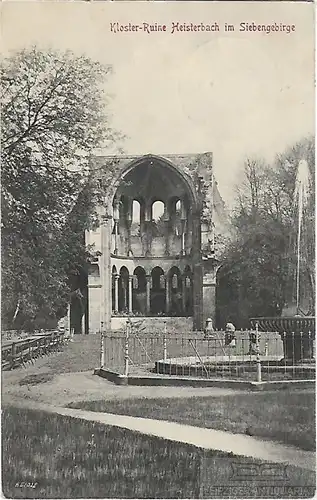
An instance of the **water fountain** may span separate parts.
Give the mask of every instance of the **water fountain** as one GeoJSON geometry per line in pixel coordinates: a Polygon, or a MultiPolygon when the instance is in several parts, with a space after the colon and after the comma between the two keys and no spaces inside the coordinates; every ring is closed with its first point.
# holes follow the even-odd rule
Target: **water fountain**
{"type": "Polygon", "coordinates": [[[298,166],[294,194],[294,201],[297,208],[295,221],[297,230],[296,241],[296,271],[295,284],[296,286],[295,299],[292,304],[283,310],[281,317],[266,317],[250,318],[251,328],[263,331],[277,332],[281,335],[283,342],[284,356],[283,361],[292,364],[297,364],[309,362],[314,362],[315,319],[315,316],[307,315],[303,314],[301,307],[301,300],[304,290],[304,286],[302,282],[302,267],[304,259],[302,246],[306,244],[303,240],[303,232],[305,209],[308,200],[310,175],[308,165],[306,160],[301,160],[298,166]]]}

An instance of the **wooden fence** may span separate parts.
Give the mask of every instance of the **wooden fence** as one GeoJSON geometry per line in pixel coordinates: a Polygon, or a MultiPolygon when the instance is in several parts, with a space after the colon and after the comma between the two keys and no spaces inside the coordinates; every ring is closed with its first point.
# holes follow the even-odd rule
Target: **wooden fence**
{"type": "Polygon", "coordinates": [[[68,342],[69,338],[63,331],[50,331],[43,333],[35,334],[24,339],[12,341],[4,341],[1,346],[2,370],[10,370],[21,365],[25,366],[27,362],[33,363],[35,359],[53,352],[60,350],[64,344],[68,342]]]}

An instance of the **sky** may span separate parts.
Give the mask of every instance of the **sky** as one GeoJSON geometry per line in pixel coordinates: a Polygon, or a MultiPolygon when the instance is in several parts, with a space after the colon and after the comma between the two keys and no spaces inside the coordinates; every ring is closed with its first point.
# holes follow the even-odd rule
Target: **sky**
{"type": "Polygon", "coordinates": [[[114,127],[122,131],[127,137],[124,146],[127,154],[174,154],[213,152],[214,172],[221,194],[229,206],[232,200],[234,183],[239,182],[244,159],[248,156],[262,157],[270,161],[276,154],[314,131],[314,32],[313,5],[309,3],[260,2],[189,2],[163,3],[139,2],[44,2],[2,2],[2,45],[4,54],[34,44],[44,48],[70,49],[79,54],[84,53],[105,64],[112,64],[114,72],[107,84],[114,127]],[[142,24],[144,22],[165,24],[168,31],[150,34],[143,32],[113,33],[110,29],[110,22],[142,24]],[[295,24],[295,32],[288,33],[239,32],[239,22],[262,24],[295,24]],[[216,22],[220,25],[220,32],[171,32],[172,23],[212,24],[216,22]],[[225,22],[235,25],[235,32],[225,32],[223,28],[225,22]]]}

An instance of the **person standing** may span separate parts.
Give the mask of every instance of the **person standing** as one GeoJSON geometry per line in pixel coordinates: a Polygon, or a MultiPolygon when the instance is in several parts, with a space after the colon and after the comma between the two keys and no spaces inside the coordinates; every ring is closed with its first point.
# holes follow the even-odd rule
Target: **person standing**
{"type": "Polygon", "coordinates": [[[208,338],[212,335],[214,331],[212,319],[211,318],[207,318],[206,323],[204,330],[204,338],[208,338]]]}
{"type": "Polygon", "coordinates": [[[232,322],[228,322],[226,325],[225,332],[225,346],[236,347],[236,342],[235,327],[232,322]]]}

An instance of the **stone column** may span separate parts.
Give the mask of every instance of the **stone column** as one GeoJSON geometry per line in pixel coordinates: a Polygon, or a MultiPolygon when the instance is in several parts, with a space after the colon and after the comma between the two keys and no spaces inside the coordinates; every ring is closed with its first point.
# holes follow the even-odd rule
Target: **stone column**
{"type": "Polygon", "coordinates": [[[192,221],[192,217],[191,212],[189,209],[188,214],[186,227],[185,238],[185,254],[190,254],[191,250],[191,235],[192,221]]]}
{"type": "Polygon", "coordinates": [[[205,324],[207,318],[210,317],[214,320],[215,318],[215,303],[216,281],[216,273],[215,268],[210,268],[212,269],[205,270],[203,277],[203,320],[205,324]]]}
{"type": "Polygon", "coordinates": [[[150,256],[151,254],[152,238],[152,230],[151,226],[152,216],[152,207],[147,204],[145,206],[145,217],[144,230],[146,238],[145,239],[145,256],[150,256]]]}
{"type": "Polygon", "coordinates": [[[129,277],[128,290],[128,309],[129,313],[132,313],[133,311],[132,305],[133,299],[133,276],[130,275],[129,277]]]}
{"type": "Polygon", "coordinates": [[[183,229],[182,228],[181,241],[181,255],[185,255],[185,234],[183,229]]]}
{"type": "Polygon", "coordinates": [[[100,302],[100,321],[103,322],[105,330],[106,329],[110,328],[111,323],[112,303],[112,282],[111,261],[110,257],[111,253],[111,237],[112,217],[105,214],[101,228],[101,250],[102,254],[100,258],[100,281],[101,285],[100,302]]]}
{"type": "Polygon", "coordinates": [[[126,223],[128,235],[128,244],[127,255],[130,256],[132,255],[131,244],[131,235],[132,215],[132,200],[130,197],[128,200],[128,204],[126,218],[126,223]]]}
{"type": "Polygon", "coordinates": [[[166,276],[166,314],[169,314],[170,308],[170,280],[168,276],[166,276]]]}
{"type": "Polygon", "coordinates": [[[114,277],[114,286],[114,311],[117,312],[118,312],[119,302],[119,276],[117,273],[114,277]]]}
{"type": "Polygon", "coordinates": [[[170,224],[169,220],[165,220],[165,255],[168,256],[170,255],[170,233],[169,235],[170,229],[170,224]]]}
{"type": "Polygon", "coordinates": [[[114,229],[114,235],[115,243],[114,254],[117,255],[118,253],[118,233],[119,215],[119,202],[115,202],[114,206],[113,207],[113,211],[114,229]]]}
{"type": "Polygon", "coordinates": [[[151,283],[151,275],[146,275],[146,313],[149,314],[150,312],[150,299],[151,287],[150,289],[151,283]]]}
{"type": "Polygon", "coordinates": [[[184,276],[181,277],[182,295],[182,310],[183,314],[185,314],[186,302],[186,277],[184,276]]]}
{"type": "Polygon", "coordinates": [[[118,255],[118,220],[114,220],[114,235],[115,243],[114,254],[117,255],[118,255]]]}
{"type": "Polygon", "coordinates": [[[186,210],[183,199],[181,202],[181,218],[180,216],[181,222],[181,255],[185,255],[185,237],[186,219],[186,210]]]}

